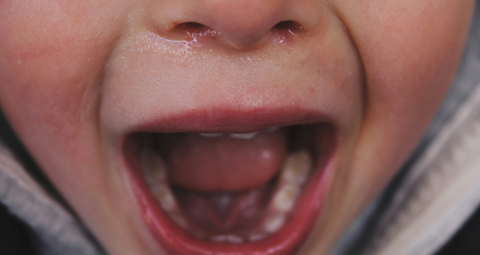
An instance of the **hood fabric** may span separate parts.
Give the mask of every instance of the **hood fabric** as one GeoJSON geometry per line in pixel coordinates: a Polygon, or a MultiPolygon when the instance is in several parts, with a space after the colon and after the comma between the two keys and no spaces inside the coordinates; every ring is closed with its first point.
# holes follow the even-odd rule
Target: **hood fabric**
{"type": "MultiPolygon", "coordinates": [[[[438,113],[424,137],[408,162],[383,193],[371,203],[346,232],[330,255],[352,255],[356,254],[373,255],[424,255],[433,254],[444,245],[469,218],[480,204],[480,34],[480,5],[476,5],[474,18],[464,54],[456,77],[438,113]]],[[[7,147],[0,142],[0,204],[4,205],[10,213],[26,224],[31,232],[31,238],[36,254],[63,255],[101,255],[106,254],[78,218],[71,212],[59,196],[56,196],[50,184],[15,155],[12,152],[12,146],[7,147]]],[[[0,133],[0,137],[5,141],[5,134],[0,133]]]]}
{"type": "Polygon", "coordinates": [[[0,144],[0,203],[6,206],[9,212],[29,226],[32,232],[31,236],[32,240],[25,240],[25,243],[32,242],[37,254],[54,255],[99,255],[104,254],[82,224],[63,206],[55,199],[26,172],[24,168],[10,152],[4,146],[0,144]]]}

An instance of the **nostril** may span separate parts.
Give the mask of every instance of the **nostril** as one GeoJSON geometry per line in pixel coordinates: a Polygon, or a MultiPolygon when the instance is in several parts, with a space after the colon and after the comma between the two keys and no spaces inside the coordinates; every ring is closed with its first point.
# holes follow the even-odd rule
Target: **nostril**
{"type": "Polygon", "coordinates": [[[295,38],[296,38],[299,33],[306,31],[306,30],[300,23],[290,20],[285,20],[278,23],[271,29],[270,34],[272,36],[274,45],[283,45],[291,47],[293,45],[294,39],[295,38]]]}
{"type": "Polygon", "coordinates": [[[290,20],[285,20],[276,24],[272,29],[272,30],[280,32],[287,32],[295,34],[299,32],[301,32],[305,31],[305,29],[302,25],[297,22],[290,20]]]}
{"type": "Polygon", "coordinates": [[[202,24],[194,22],[186,22],[175,25],[172,30],[173,34],[175,34],[181,36],[190,36],[197,33],[202,33],[209,29],[209,28],[202,24]]]}
{"type": "MultiPolygon", "coordinates": [[[[252,38],[252,36],[247,34],[246,36],[240,37],[236,34],[230,33],[225,34],[201,23],[195,22],[184,22],[180,23],[176,23],[170,31],[174,39],[189,41],[189,46],[200,46],[208,44],[208,41],[213,39],[223,43],[228,44],[237,49],[242,49],[250,47],[253,42],[261,41],[261,39],[252,38]]],[[[305,27],[293,20],[283,20],[273,26],[266,37],[269,38],[274,45],[282,45],[290,47],[292,46],[298,34],[306,31],[305,27]]]]}
{"type": "Polygon", "coordinates": [[[199,23],[193,22],[186,22],[176,25],[174,29],[176,30],[191,31],[198,31],[206,28],[207,27],[199,23]]]}
{"type": "Polygon", "coordinates": [[[200,23],[194,22],[185,22],[183,23],[177,24],[172,30],[173,34],[175,34],[181,38],[181,39],[185,39],[191,41],[198,42],[202,38],[207,39],[205,38],[210,38],[215,39],[216,37],[221,35],[221,33],[211,28],[200,23]]]}

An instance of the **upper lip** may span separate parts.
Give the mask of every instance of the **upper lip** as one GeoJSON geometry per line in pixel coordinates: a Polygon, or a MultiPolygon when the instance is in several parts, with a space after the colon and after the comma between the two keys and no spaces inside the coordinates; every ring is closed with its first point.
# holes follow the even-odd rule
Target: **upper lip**
{"type": "Polygon", "coordinates": [[[212,133],[220,132],[225,133],[245,133],[261,131],[273,127],[298,125],[302,125],[323,122],[328,122],[335,125],[333,118],[325,113],[320,111],[302,109],[294,107],[286,108],[260,108],[240,109],[230,108],[195,109],[162,116],[161,115],[143,120],[141,119],[136,123],[130,126],[126,133],[141,132],[155,132],[164,133],[189,132],[212,133]]]}

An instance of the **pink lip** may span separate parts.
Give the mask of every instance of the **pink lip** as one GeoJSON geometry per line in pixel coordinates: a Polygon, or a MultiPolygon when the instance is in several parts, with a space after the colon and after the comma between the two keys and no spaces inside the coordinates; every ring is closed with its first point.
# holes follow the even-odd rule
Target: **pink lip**
{"type": "Polygon", "coordinates": [[[182,132],[221,132],[244,133],[264,130],[272,127],[298,125],[325,122],[331,123],[335,126],[337,125],[332,118],[321,112],[294,107],[282,108],[255,108],[239,109],[224,107],[222,106],[209,109],[197,109],[184,111],[161,118],[150,119],[131,127],[127,133],[136,132],[159,132],[163,133],[182,132]]]}
{"type": "MultiPolygon", "coordinates": [[[[127,178],[131,186],[145,224],[160,245],[171,255],[284,255],[293,254],[300,249],[307,238],[323,205],[335,168],[336,142],[331,146],[326,155],[321,155],[315,174],[304,189],[290,218],[281,229],[263,240],[241,244],[227,244],[203,241],[193,238],[169,219],[156,202],[143,178],[137,153],[136,142],[131,139],[126,139],[123,149],[124,161],[127,171],[127,178]]],[[[326,117],[317,113],[292,109],[280,111],[276,109],[258,111],[240,112],[228,109],[220,111],[193,111],[170,117],[144,123],[135,127],[135,132],[214,132],[218,131],[227,132],[244,132],[260,130],[275,126],[293,125],[323,122],[326,117]]]]}

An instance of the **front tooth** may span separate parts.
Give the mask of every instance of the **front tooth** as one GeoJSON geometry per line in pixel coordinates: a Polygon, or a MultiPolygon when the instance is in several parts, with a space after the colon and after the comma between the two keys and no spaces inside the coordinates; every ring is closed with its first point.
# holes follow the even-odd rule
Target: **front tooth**
{"type": "Polygon", "coordinates": [[[239,139],[251,139],[255,137],[259,132],[256,132],[252,133],[230,133],[230,135],[232,138],[239,139]]]}
{"type": "Polygon", "coordinates": [[[292,184],[283,184],[280,188],[280,189],[275,196],[273,200],[274,205],[276,209],[282,212],[290,212],[293,207],[295,202],[297,198],[300,193],[300,188],[298,185],[292,184]]]}
{"type": "Polygon", "coordinates": [[[211,241],[218,242],[226,242],[234,244],[239,244],[244,242],[244,239],[241,237],[233,235],[218,235],[210,238],[211,241]]]}
{"type": "Polygon", "coordinates": [[[229,243],[236,244],[243,243],[244,241],[245,240],[241,237],[233,235],[227,235],[227,240],[229,243]]]}
{"type": "Polygon", "coordinates": [[[273,233],[280,229],[283,225],[286,219],[286,215],[283,213],[279,213],[281,214],[274,215],[266,219],[264,226],[264,229],[269,233],[273,233]]]}
{"type": "Polygon", "coordinates": [[[311,157],[309,153],[305,151],[301,151],[291,155],[287,158],[283,168],[281,177],[285,182],[300,185],[305,183],[312,168],[312,163],[311,157]]]}
{"type": "Polygon", "coordinates": [[[218,236],[214,236],[210,238],[211,241],[218,242],[225,242],[227,240],[227,236],[225,235],[216,235],[218,236]]]}
{"type": "Polygon", "coordinates": [[[163,184],[158,184],[150,187],[151,190],[153,195],[158,199],[162,207],[165,211],[173,211],[173,210],[176,206],[176,201],[170,189],[167,185],[163,184]]]}
{"type": "Polygon", "coordinates": [[[249,241],[256,241],[264,239],[267,235],[268,234],[262,233],[260,234],[253,234],[249,236],[249,241]]]}
{"type": "Polygon", "coordinates": [[[201,135],[203,137],[214,138],[223,136],[226,133],[199,133],[199,135],[201,135]]]}

